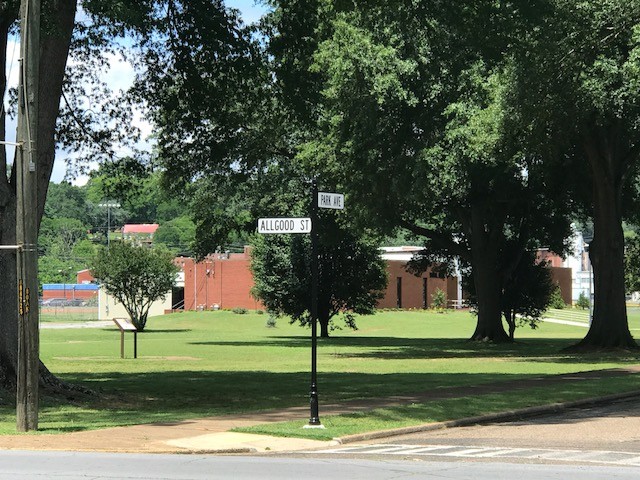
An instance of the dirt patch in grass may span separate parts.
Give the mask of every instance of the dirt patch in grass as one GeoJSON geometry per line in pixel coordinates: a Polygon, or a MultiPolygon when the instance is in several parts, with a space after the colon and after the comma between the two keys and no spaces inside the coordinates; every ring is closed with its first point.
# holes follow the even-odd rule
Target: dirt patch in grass
{"type": "Polygon", "coordinates": [[[143,359],[157,360],[180,361],[194,361],[201,360],[201,358],[188,356],[144,356],[143,359]]]}
{"type": "Polygon", "coordinates": [[[54,357],[54,360],[69,361],[77,361],[98,360],[104,360],[111,359],[114,357],[104,356],[88,356],[84,357],[54,357]]]}

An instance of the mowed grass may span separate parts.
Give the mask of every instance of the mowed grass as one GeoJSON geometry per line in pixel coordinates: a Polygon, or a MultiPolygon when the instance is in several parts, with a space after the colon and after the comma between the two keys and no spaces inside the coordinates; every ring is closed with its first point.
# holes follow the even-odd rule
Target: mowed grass
{"type": "MultiPolygon", "coordinates": [[[[132,359],[132,335],[126,334],[126,359],[120,359],[120,334],[116,328],[41,330],[41,358],[51,371],[67,382],[81,385],[101,394],[84,400],[41,399],[40,432],[74,431],[120,425],[166,421],[294,406],[308,405],[310,350],[309,330],[279,319],[276,328],[266,327],[267,316],[254,313],[240,315],[229,312],[188,312],[149,319],[146,331],[138,335],[138,359],[132,359]]],[[[375,398],[552,374],[618,367],[638,363],[638,356],[633,354],[575,355],[561,350],[583,337],[587,329],[546,323],[536,330],[521,327],[516,334],[519,340],[515,345],[480,344],[466,341],[475,327],[475,318],[467,312],[438,313],[419,311],[389,311],[358,319],[359,331],[341,330],[332,332],[332,337],[318,341],[318,378],[320,405],[356,399],[375,398]]],[[[401,423],[420,423],[434,414],[407,407],[409,413],[379,412],[368,416],[391,417],[401,415],[401,423]]],[[[15,406],[6,401],[0,408],[0,433],[15,433],[15,406]]],[[[443,402],[437,419],[454,418],[462,414],[459,406],[443,402]]],[[[504,403],[512,403],[507,397],[499,395],[488,402],[475,402],[483,408],[503,408],[504,403]]],[[[606,386],[605,391],[640,388],[633,378],[606,386]]],[[[570,395],[587,396],[602,388],[603,382],[597,382],[570,395]]],[[[640,328],[640,315],[631,316],[631,330],[640,328]]],[[[360,416],[355,416],[359,428],[370,428],[360,416]]],[[[559,396],[551,391],[549,401],[559,396]]]]}

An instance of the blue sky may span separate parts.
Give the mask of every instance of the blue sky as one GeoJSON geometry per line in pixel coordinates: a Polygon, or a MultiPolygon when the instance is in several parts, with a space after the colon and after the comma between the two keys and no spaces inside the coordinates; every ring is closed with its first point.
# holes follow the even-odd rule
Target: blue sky
{"type": "MultiPolygon", "coordinates": [[[[257,22],[267,9],[261,0],[225,0],[225,4],[229,7],[238,9],[244,22],[247,24],[257,22]]],[[[116,59],[111,63],[111,69],[104,80],[115,89],[125,88],[130,84],[133,78],[133,70],[130,65],[116,59]]],[[[65,158],[69,156],[66,152],[58,151],[56,155],[56,161],[51,178],[52,181],[57,183],[63,180],[66,172],[65,158]]],[[[7,140],[12,141],[15,137],[15,122],[7,120],[7,140]]],[[[151,134],[151,126],[144,123],[141,116],[139,116],[140,126],[144,136],[151,134]]],[[[10,67],[11,71],[6,72],[11,74],[9,79],[9,83],[17,83],[17,70],[10,67]]],[[[19,55],[19,46],[16,45],[9,53],[9,58],[16,57],[19,55]]],[[[73,182],[80,184],[86,182],[86,178],[78,178],[73,182]]],[[[13,158],[13,152],[8,148],[8,154],[9,158],[13,158]]]]}
{"type": "Polygon", "coordinates": [[[225,0],[225,4],[230,7],[238,9],[242,13],[242,17],[245,23],[252,23],[258,20],[261,16],[266,10],[265,6],[261,4],[260,0],[225,0]]]}

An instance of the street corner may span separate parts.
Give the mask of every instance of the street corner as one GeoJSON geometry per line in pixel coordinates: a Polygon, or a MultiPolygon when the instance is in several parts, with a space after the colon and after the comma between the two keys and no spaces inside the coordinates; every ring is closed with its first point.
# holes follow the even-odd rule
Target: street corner
{"type": "Polygon", "coordinates": [[[322,441],[294,438],[231,432],[218,432],[190,437],[168,440],[164,442],[166,445],[183,449],[185,453],[207,453],[232,454],[278,452],[286,452],[302,450],[310,450],[324,448],[335,445],[335,441],[322,441]]]}

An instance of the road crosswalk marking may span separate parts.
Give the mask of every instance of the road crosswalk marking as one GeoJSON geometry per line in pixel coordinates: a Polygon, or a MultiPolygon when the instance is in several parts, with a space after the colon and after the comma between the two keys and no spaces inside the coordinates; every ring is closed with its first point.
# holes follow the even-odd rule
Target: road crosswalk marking
{"type": "Polygon", "coordinates": [[[631,452],[583,450],[573,450],[534,448],[487,447],[477,446],[439,445],[373,444],[371,445],[361,445],[337,447],[329,449],[316,450],[312,453],[327,454],[373,455],[432,456],[489,459],[506,458],[512,458],[530,460],[548,460],[572,462],[582,462],[631,466],[640,466],[640,452],[631,452]]]}

